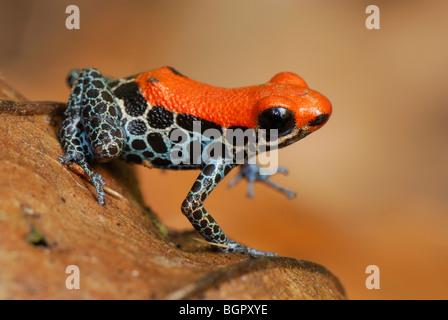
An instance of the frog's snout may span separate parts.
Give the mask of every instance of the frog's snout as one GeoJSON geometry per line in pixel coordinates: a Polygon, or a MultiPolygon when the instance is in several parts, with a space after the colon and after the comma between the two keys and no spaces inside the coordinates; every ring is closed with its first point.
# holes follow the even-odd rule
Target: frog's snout
{"type": "Polygon", "coordinates": [[[325,124],[328,120],[330,115],[331,114],[323,113],[319,115],[314,119],[309,122],[308,125],[313,127],[316,126],[321,126],[325,124]]]}

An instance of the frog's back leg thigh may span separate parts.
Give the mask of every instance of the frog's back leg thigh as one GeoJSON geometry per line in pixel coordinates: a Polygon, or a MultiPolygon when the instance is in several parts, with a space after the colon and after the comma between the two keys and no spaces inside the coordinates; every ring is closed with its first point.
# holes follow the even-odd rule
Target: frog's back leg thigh
{"type": "Polygon", "coordinates": [[[86,172],[97,189],[98,197],[98,202],[104,204],[104,192],[102,188],[104,182],[100,175],[92,171],[88,165],[88,161],[103,162],[107,162],[119,156],[121,153],[124,142],[124,135],[120,121],[120,110],[111,91],[107,86],[106,81],[99,71],[95,69],[83,69],[73,82],[72,92],[68,102],[68,107],[64,115],[64,119],[59,132],[59,136],[65,155],[59,159],[63,164],[72,161],[80,165],[86,172]]]}

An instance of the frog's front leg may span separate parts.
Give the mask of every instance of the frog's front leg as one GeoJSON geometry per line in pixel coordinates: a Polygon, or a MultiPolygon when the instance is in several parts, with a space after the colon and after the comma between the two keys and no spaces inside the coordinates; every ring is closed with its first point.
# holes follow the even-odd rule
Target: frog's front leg
{"type": "Polygon", "coordinates": [[[101,176],[90,169],[89,162],[107,162],[117,157],[121,154],[124,141],[124,136],[119,117],[120,112],[119,107],[103,76],[95,69],[83,69],[73,82],[73,77],[69,77],[69,83],[73,85],[72,90],[64,116],[59,133],[59,137],[64,153],[59,159],[61,163],[74,162],[81,166],[86,173],[97,190],[99,204],[105,204],[105,194],[103,190],[104,181],[101,176]]]}
{"type": "MultiPolygon", "coordinates": [[[[256,164],[245,163],[240,166],[240,170],[235,178],[229,182],[228,186],[231,187],[244,178],[248,181],[248,190],[247,195],[250,199],[254,197],[254,182],[258,181],[262,182],[279,191],[283,193],[289,198],[293,198],[297,195],[292,191],[283,187],[270,180],[270,175],[266,174],[262,174],[260,165],[256,164]]],[[[285,167],[278,167],[277,172],[280,173],[287,174],[288,172],[285,167]]]]}
{"type": "Polygon", "coordinates": [[[230,171],[235,165],[218,161],[206,164],[202,171],[195,182],[183,203],[181,208],[183,213],[189,220],[194,227],[206,240],[212,244],[216,244],[215,248],[219,251],[230,252],[239,252],[248,253],[254,255],[258,255],[271,256],[276,254],[269,252],[265,252],[250,248],[229,239],[210,214],[204,207],[203,203],[210,193],[216,186],[230,171]]]}

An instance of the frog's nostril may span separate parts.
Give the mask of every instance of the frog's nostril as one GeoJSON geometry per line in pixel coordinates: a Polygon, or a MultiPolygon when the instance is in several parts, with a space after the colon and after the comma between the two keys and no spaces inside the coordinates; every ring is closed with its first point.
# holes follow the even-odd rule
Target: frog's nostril
{"type": "Polygon", "coordinates": [[[329,118],[329,114],[321,114],[318,116],[313,120],[308,123],[309,126],[316,126],[324,124],[328,119],[329,118]]]}

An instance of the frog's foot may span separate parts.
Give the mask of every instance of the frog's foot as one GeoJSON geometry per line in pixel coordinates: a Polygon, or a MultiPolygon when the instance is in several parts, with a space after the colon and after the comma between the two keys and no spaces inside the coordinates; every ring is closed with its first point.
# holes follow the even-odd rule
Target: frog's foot
{"type": "Polygon", "coordinates": [[[98,199],[97,200],[100,205],[105,205],[105,193],[102,187],[106,184],[101,175],[91,170],[89,166],[85,160],[82,156],[70,155],[64,155],[59,158],[59,162],[63,164],[67,164],[69,162],[73,162],[79,165],[84,171],[94,186],[97,192],[98,199]]]}
{"type": "Polygon", "coordinates": [[[276,253],[265,251],[258,250],[248,247],[245,246],[239,243],[232,240],[229,240],[226,244],[222,244],[218,245],[211,243],[211,245],[213,245],[214,250],[222,252],[231,252],[247,254],[253,256],[278,256],[278,254],[276,253]]]}
{"type": "MultiPolygon", "coordinates": [[[[248,191],[247,195],[250,199],[254,197],[254,182],[258,181],[262,182],[279,191],[283,193],[289,198],[293,198],[297,195],[292,191],[283,187],[270,180],[270,175],[261,174],[261,169],[259,165],[246,163],[241,165],[240,170],[235,178],[229,182],[228,186],[230,187],[234,185],[238,182],[243,178],[248,181],[248,191]]],[[[278,167],[277,171],[285,175],[289,173],[285,167],[278,167]]]]}

